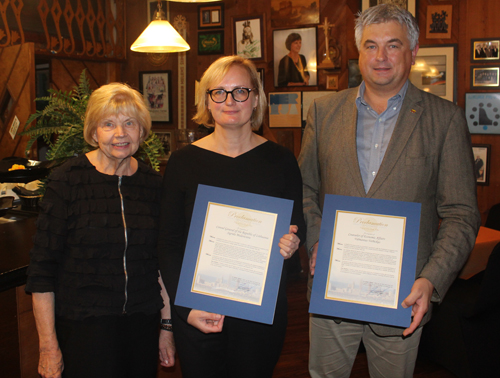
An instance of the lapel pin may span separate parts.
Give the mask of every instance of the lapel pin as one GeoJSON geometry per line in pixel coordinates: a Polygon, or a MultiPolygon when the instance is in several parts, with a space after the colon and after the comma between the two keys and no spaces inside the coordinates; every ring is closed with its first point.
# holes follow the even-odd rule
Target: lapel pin
{"type": "Polygon", "coordinates": [[[416,113],[416,110],[415,109],[411,109],[411,113],[416,113]]]}

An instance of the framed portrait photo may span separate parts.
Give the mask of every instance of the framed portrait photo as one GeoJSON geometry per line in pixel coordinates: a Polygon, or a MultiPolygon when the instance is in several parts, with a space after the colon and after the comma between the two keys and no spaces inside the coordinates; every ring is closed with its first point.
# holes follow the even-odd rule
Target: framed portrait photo
{"type": "Polygon", "coordinates": [[[219,31],[205,32],[198,32],[198,54],[201,55],[224,54],[224,30],[219,31]]]}
{"type": "Polygon", "coordinates": [[[274,74],[274,83],[275,87],[311,86],[317,86],[317,49],[316,45],[317,27],[310,27],[308,28],[302,28],[275,30],[273,32],[274,74]]]}
{"type": "Polygon", "coordinates": [[[499,48],[500,46],[500,36],[495,38],[473,39],[471,41],[471,63],[488,62],[500,62],[499,48]]]}
{"type": "Polygon", "coordinates": [[[265,40],[264,27],[265,23],[263,14],[258,16],[235,17],[232,19],[233,23],[233,54],[252,60],[265,60],[265,40]]]}
{"type": "Polygon", "coordinates": [[[484,88],[499,87],[499,75],[500,67],[471,66],[471,88],[484,88]]]}
{"type": "Polygon", "coordinates": [[[375,6],[379,4],[386,3],[391,3],[402,7],[406,9],[415,17],[416,17],[416,0],[394,0],[390,1],[384,0],[386,1],[378,0],[363,0],[361,1],[362,7],[362,11],[370,7],[375,6]]]}
{"type": "Polygon", "coordinates": [[[472,148],[474,160],[474,171],[476,179],[477,185],[489,185],[490,158],[491,145],[487,144],[472,144],[472,148]]]}
{"type": "Polygon", "coordinates": [[[210,5],[198,5],[198,25],[199,29],[210,28],[224,28],[224,3],[213,3],[210,5]]]}
{"type": "Polygon", "coordinates": [[[425,91],[436,95],[451,102],[455,102],[456,96],[455,78],[456,50],[456,45],[438,45],[434,46],[422,46],[418,51],[415,63],[412,67],[409,78],[412,83],[418,88],[425,91]]]}
{"type": "Polygon", "coordinates": [[[171,71],[141,71],[139,74],[139,81],[140,91],[142,94],[150,113],[153,122],[159,122],[168,123],[172,122],[171,111],[171,71]]]}
{"type": "Polygon", "coordinates": [[[500,134],[500,93],[466,93],[465,112],[470,134],[500,134]]]}

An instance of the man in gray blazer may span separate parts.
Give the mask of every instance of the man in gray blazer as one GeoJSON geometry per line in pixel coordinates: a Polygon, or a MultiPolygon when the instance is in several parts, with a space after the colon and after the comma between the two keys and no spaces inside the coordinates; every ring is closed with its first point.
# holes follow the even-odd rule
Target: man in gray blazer
{"type": "Polygon", "coordinates": [[[314,274],[324,199],[325,194],[332,194],[421,203],[421,218],[415,283],[401,305],[406,308],[412,306],[412,324],[406,329],[313,315],[310,319],[311,340],[309,369],[312,377],[349,377],[359,344],[363,340],[367,353],[371,377],[412,377],[423,324],[429,320],[432,302],[441,301],[472,250],[480,223],[480,216],[477,206],[473,159],[469,135],[463,111],[452,103],[418,89],[409,82],[408,77],[418,50],[418,24],[410,13],[395,6],[385,4],[369,8],[357,18],[355,30],[356,42],[359,52],[359,65],[364,81],[360,86],[317,99],[310,107],[299,161],[304,183],[304,208],[307,224],[307,246],[310,253],[310,272],[314,274]]]}

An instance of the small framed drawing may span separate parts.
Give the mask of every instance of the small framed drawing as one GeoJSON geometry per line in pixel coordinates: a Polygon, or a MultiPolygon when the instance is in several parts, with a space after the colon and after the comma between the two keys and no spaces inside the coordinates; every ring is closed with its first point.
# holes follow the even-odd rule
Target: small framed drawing
{"type": "Polygon", "coordinates": [[[147,106],[151,114],[152,121],[168,123],[172,122],[171,111],[171,71],[141,71],[139,74],[139,84],[141,93],[142,93],[147,106]]]}
{"type": "Polygon", "coordinates": [[[426,34],[426,39],[451,39],[452,19],[452,5],[427,5],[426,34]]]}
{"type": "Polygon", "coordinates": [[[375,6],[379,4],[386,3],[393,3],[406,9],[415,17],[416,17],[416,0],[404,0],[394,1],[396,0],[391,1],[383,0],[385,1],[379,0],[363,0],[361,1],[362,5],[362,11],[363,11],[370,7],[375,6]]]}
{"type": "Polygon", "coordinates": [[[339,88],[338,83],[339,75],[337,74],[326,74],[326,89],[329,90],[338,90],[339,88]]]}
{"type": "Polygon", "coordinates": [[[172,144],[174,140],[174,130],[164,131],[166,130],[153,130],[161,142],[163,146],[163,149],[164,153],[160,156],[159,161],[160,159],[160,164],[165,163],[169,158],[173,150],[173,146],[172,144]]]}
{"type": "Polygon", "coordinates": [[[301,109],[302,101],[301,92],[269,92],[269,127],[278,127],[282,128],[297,127],[301,127],[301,109]]]}
{"type": "Polygon", "coordinates": [[[499,62],[500,60],[499,50],[500,44],[500,37],[495,38],[473,39],[471,41],[471,63],[490,62],[499,62]]]}
{"type": "Polygon", "coordinates": [[[233,54],[252,60],[265,60],[265,40],[264,27],[265,23],[264,19],[264,15],[255,16],[235,17],[232,19],[233,23],[233,54]]]}
{"type": "Polygon", "coordinates": [[[274,74],[274,83],[275,87],[297,86],[317,86],[317,68],[316,27],[304,28],[273,30],[274,74]]]}
{"type": "Polygon", "coordinates": [[[224,28],[224,3],[218,3],[216,4],[206,5],[202,5],[198,6],[198,25],[199,29],[210,28],[224,28]]]}
{"type": "Polygon", "coordinates": [[[205,32],[198,32],[198,54],[203,55],[224,54],[224,30],[219,31],[205,32]]]}
{"type": "Polygon", "coordinates": [[[499,75],[500,67],[471,66],[471,88],[490,87],[499,87],[499,75]]]}
{"type": "MultiPolygon", "coordinates": [[[[158,11],[158,0],[147,0],[148,14],[148,24],[155,19],[156,12],[158,11]]],[[[167,1],[160,1],[161,10],[166,14],[167,12],[167,1]]]]}
{"type": "Polygon", "coordinates": [[[415,63],[412,67],[409,78],[412,83],[418,88],[425,91],[436,95],[455,103],[455,79],[456,45],[437,45],[435,46],[422,46],[418,51],[415,63]]]}
{"type": "Polygon", "coordinates": [[[474,159],[474,169],[477,185],[489,185],[490,159],[490,155],[491,145],[487,144],[472,144],[472,147],[474,159]]]}
{"type": "Polygon", "coordinates": [[[363,80],[359,66],[359,64],[358,59],[349,59],[348,64],[348,88],[351,88],[359,86],[362,82],[363,80]]]}
{"type": "Polygon", "coordinates": [[[500,93],[466,93],[465,110],[468,127],[471,134],[500,134],[500,93]]]}

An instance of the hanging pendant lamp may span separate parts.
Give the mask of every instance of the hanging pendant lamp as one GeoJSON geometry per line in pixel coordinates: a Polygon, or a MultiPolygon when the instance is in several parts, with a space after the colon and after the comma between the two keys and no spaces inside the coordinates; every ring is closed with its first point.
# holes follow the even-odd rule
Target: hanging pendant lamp
{"type": "Polygon", "coordinates": [[[155,13],[155,18],[135,41],[130,48],[133,51],[147,53],[164,53],[181,52],[190,50],[190,46],[174,28],[166,18],[162,9],[161,1],[158,0],[158,9],[155,13]]]}

